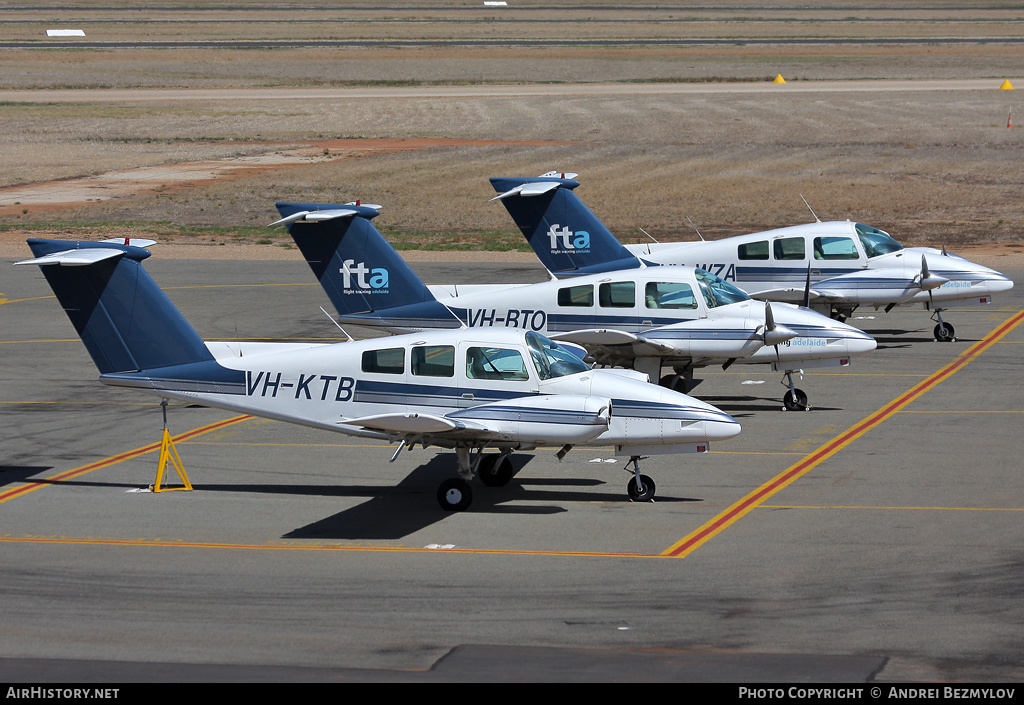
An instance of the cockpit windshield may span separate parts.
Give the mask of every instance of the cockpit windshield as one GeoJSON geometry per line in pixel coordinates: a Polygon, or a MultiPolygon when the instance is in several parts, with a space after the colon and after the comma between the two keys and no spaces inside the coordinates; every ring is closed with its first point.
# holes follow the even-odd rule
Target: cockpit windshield
{"type": "Polygon", "coordinates": [[[903,246],[894,239],[887,233],[879,229],[864,224],[856,223],[855,228],[867,257],[870,258],[902,250],[903,246]]]}
{"type": "Polygon", "coordinates": [[[555,342],[535,332],[527,332],[526,339],[540,379],[545,380],[574,374],[589,371],[590,367],[578,357],[555,342]]]}
{"type": "Polygon", "coordinates": [[[729,304],[751,300],[746,293],[711,273],[701,269],[696,269],[695,273],[699,286],[709,309],[729,304]]]}

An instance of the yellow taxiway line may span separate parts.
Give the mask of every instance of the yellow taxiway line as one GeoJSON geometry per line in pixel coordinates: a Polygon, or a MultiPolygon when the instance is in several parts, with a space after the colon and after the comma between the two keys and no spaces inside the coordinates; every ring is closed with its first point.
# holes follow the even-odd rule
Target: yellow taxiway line
{"type": "Polygon", "coordinates": [[[1024,309],[1010,318],[956,359],[880,409],[845,431],[827,442],[795,464],[748,494],[664,551],[661,555],[676,558],[686,557],[751,511],[863,435],[905,408],[909,404],[956,373],[1005,336],[1024,320],[1024,309]]]}

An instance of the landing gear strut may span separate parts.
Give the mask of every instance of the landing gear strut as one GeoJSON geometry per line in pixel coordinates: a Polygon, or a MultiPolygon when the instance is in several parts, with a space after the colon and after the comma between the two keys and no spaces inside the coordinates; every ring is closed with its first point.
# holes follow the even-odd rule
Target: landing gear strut
{"type": "Polygon", "coordinates": [[[684,368],[675,368],[674,374],[665,374],[659,381],[659,385],[688,395],[702,380],[698,379],[694,379],[694,371],[692,367],[686,367],[684,368]]]}
{"type": "Polygon", "coordinates": [[[445,511],[464,511],[471,505],[473,495],[470,482],[477,475],[485,485],[493,487],[505,486],[514,475],[515,471],[510,459],[511,451],[506,450],[496,454],[483,455],[482,448],[477,448],[475,454],[469,446],[455,447],[459,477],[449,478],[439,485],[436,496],[439,504],[445,511]]]}
{"type": "Polygon", "coordinates": [[[795,387],[793,380],[793,371],[787,370],[785,373],[785,383],[789,389],[784,396],[783,401],[783,411],[796,411],[800,410],[809,411],[811,407],[808,404],[808,398],[804,391],[795,387]]]}
{"type": "Polygon", "coordinates": [[[655,482],[648,476],[641,474],[639,464],[640,456],[632,456],[626,467],[628,473],[630,462],[633,466],[633,476],[627,484],[627,492],[631,501],[638,502],[648,502],[653,500],[656,490],[655,482]]]}
{"type": "Polygon", "coordinates": [[[496,454],[490,454],[483,457],[478,468],[477,473],[480,479],[486,486],[495,487],[505,486],[513,478],[514,470],[508,452],[496,454]]]}
{"type": "Polygon", "coordinates": [[[439,504],[444,511],[463,511],[469,507],[472,501],[472,491],[469,482],[476,474],[483,458],[482,453],[482,448],[478,448],[475,456],[469,446],[456,446],[456,454],[459,477],[447,479],[439,485],[436,496],[439,504]]]}

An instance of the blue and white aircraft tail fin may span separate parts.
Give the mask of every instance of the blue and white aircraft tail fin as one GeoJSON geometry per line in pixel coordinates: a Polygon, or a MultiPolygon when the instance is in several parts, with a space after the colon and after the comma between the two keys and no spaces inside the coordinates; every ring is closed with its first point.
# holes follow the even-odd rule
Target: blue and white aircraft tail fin
{"type": "Polygon", "coordinates": [[[463,324],[447,308],[440,304],[424,283],[384,238],[370,221],[379,214],[380,206],[295,203],[282,202],[275,204],[282,218],[271,225],[285,225],[343,321],[373,321],[395,327],[426,316],[438,318],[456,328],[463,324]]]}
{"type": "Polygon", "coordinates": [[[151,255],[148,251],[139,247],[111,242],[83,242],[29,239],[28,243],[36,258],[15,263],[38,265],[102,374],[148,370],[210,361],[214,359],[198,334],[171,302],[141,265],[141,261],[151,255]]]}
{"type": "Polygon", "coordinates": [[[500,199],[548,271],[559,277],[643,267],[644,263],[626,249],[577,196],[573,191],[579,184],[572,174],[549,173],[539,177],[514,178],[496,177],[489,180],[499,195],[492,200],[500,199]]]}

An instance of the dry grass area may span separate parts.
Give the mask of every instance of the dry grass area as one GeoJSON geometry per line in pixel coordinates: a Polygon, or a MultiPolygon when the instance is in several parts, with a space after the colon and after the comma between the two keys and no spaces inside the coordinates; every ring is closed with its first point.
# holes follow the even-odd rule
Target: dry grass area
{"type": "Polygon", "coordinates": [[[854,0],[838,11],[767,2],[757,12],[740,1],[637,9],[604,1],[520,2],[504,11],[465,6],[442,12],[426,0],[340,9],[312,3],[277,11],[224,1],[209,9],[169,0],[129,16],[101,1],[10,11],[12,39],[30,36],[40,49],[1,48],[6,89],[65,88],[70,95],[94,88],[252,88],[251,99],[43,102],[0,100],[2,187],[147,166],[255,157],[291,144],[364,138],[481,140],[476,145],[451,143],[409,151],[362,152],[173,187],[141,183],[136,195],[51,209],[0,200],[8,240],[39,232],[159,232],[163,239],[229,242],[272,236],[256,229],[274,219],[274,200],[341,202],[359,198],[385,206],[377,224],[392,238],[404,233],[412,244],[475,248],[518,240],[504,208],[492,202],[487,176],[538,174],[553,168],[581,173],[579,194],[611,229],[627,240],[641,238],[640,227],[660,239],[692,239],[688,216],[707,238],[804,222],[810,218],[801,193],[822,219],[854,218],[886,229],[909,245],[1023,244],[1021,130],[1006,127],[1010,110],[1017,112],[1017,92],[996,90],[1004,78],[1024,84],[1024,54],[1018,45],[987,43],[850,45],[748,44],[742,39],[829,37],[1020,37],[1024,12],[1010,3],[919,2],[888,11],[854,0]],[[991,79],[991,90],[915,92],[775,92],[521,97],[451,96],[446,86],[516,83],[767,81],[779,72],[792,83],[842,79],[991,79]],[[464,39],[722,37],[731,43],[708,46],[512,46],[217,48],[162,49],[146,48],[56,49],[40,37],[52,25],[84,27],[90,40],[166,39],[464,39]],[[258,90],[276,86],[385,86],[395,84],[436,86],[426,97],[268,100],[258,90]]]}

